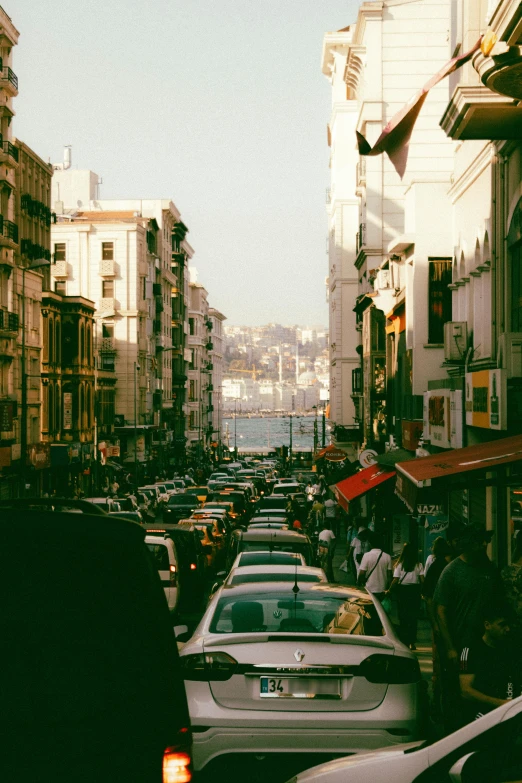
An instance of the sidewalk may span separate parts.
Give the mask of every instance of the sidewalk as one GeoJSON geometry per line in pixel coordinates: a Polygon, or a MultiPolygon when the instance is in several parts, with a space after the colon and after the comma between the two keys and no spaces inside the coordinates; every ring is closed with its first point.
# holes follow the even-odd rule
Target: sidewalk
{"type": "MultiPolygon", "coordinates": [[[[416,647],[417,647],[416,654],[419,661],[422,677],[427,683],[431,684],[432,674],[432,648],[431,627],[428,619],[421,615],[419,620],[416,647]]],[[[348,580],[349,575],[339,568],[345,559],[346,550],[345,541],[345,533],[343,528],[336,546],[333,562],[334,575],[337,583],[347,585],[351,583],[348,580]]]]}

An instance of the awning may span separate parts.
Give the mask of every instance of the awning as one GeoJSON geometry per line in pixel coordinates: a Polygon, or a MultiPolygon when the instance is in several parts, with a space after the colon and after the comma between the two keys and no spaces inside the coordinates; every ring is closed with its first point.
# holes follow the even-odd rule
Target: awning
{"type": "Polygon", "coordinates": [[[411,509],[415,508],[419,489],[423,490],[423,498],[427,491],[425,488],[433,487],[432,494],[435,499],[438,484],[446,479],[450,479],[454,476],[471,472],[492,470],[501,465],[522,461],[522,435],[510,437],[445,452],[396,464],[397,476],[396,492],[406,503],[411,509]]]}
{"type": "Polygon", "coordinates": [[[395,471],[375,464],[347,478],[335,485],[335,492],[337,500],[344,510],[348,510],[348,503],[357,497],[373,489],[380,484],[396,476],[395,471]]]}

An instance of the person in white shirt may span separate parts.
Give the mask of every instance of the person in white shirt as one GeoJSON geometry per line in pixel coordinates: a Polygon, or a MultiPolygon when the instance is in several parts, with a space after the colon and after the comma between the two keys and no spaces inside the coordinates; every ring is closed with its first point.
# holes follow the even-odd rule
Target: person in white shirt
{"type": "Polygon", "coordinates": [[[335,547],[335,543],[336,537],[332,530],[328,521],[325,521],[323,528],[318,537],[319,549],[323,547],[327,547],[328,551],[326,555],[325,570],[329,581],[334,581],[333,566],[333,558],[335,547]]]}
{"type": "Polygon", "coordinates": [[[421,600],[421,587],[424,580],[424,570],[422,565],[418,560],[418,553],[411,543],[405,543],[400,557],[394,572],[389,592],[395,589],[397,593],[399,624],[399,635],[403,643],[409,646],[411,650],[415,650],[418,617],[420,612],[421,600]]]}
{"type": "Polygon", "coordinates": [[[353,555],[354,564],[356,575],[358,575],[362,558],[370,549],[370,546],[368,540],[368,534],[370,531],[364,526],[360,526],[358,529],[357,536],[351,540],[350,550],[353,555]]]}
{"type": "Polygon", "coordinates": [[[375,533],[369,532],[368,537],[369,544],[371,547],[370,551],[364,554],[361,562],[358,577],[358,584],[364,586],[380,600],[382,599],[391,581],[393,568],[391,558],[389,554],[383,551],[380,539],[375,533]]]}

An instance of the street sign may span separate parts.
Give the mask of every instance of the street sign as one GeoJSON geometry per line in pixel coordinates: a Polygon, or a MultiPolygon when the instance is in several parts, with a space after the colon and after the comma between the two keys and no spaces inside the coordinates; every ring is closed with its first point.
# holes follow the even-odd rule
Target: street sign
{"type": "Polygon", "coordinates": [[[369,467],[377,462],[377,456],[378,456],[377,452],[371,449],[367,449],[362,452],[359,456],[359,461],[362,467],[365,468],[369,467]]]}

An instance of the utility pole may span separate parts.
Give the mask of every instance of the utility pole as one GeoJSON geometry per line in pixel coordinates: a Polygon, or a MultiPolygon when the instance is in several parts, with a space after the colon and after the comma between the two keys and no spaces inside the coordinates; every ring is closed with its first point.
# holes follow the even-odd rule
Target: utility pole
{"type": "Polygon", "coordinates": [[[322,436],[321,438],[322,448],[324,448],[326,444],[326,436],[325,415],[325,405],[323,401],[322,420],[322,436]]]}

